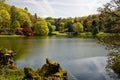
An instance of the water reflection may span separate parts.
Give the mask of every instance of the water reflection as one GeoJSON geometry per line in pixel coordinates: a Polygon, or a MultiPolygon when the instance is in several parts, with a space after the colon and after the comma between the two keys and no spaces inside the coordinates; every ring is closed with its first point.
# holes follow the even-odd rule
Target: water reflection
{"type": "Polygon", "coordinates": [[[106,57],[95,57],[93,58],[82,59],[78,60],[70,61],[66,64],[68,65],[66,66],[69,71],[69,76],[70,74],[69,80],[116,80],[111,78],[107,75],[106,74],[105,67],[107,63],[106,62],[106,57]],[[68,66],[70,67],[67,67],[68,66]]]}
{"type": "Polygon", "coordinates": [[[34,68],[40,67],[45,63],[45,59],[48,58],[54,61],[58,61],[61,65],[62,68],[68,71],[69,76],[69,80],[110,80],[108,74],[107,76],[104,70],[106,63],[106,58],[105,56],[107,55],[108,51],[103,48],[106,48],[102,46],[98,44],[97,44],[95,39],[90,39],[72,38],[52,37],[42,38],[38,37],[34,37],[32,38],[18,38],[0,39],[1,42],[0,45],[8,45],[6,44],[12,45],[16,48],[22,48],[22,49],[24,53],[24,50],[28,51],[24,54],[22,53],[17,54],[17,56],[16,63],[17,67],[22,68],[25,66],[30,66],[34,68]]]}

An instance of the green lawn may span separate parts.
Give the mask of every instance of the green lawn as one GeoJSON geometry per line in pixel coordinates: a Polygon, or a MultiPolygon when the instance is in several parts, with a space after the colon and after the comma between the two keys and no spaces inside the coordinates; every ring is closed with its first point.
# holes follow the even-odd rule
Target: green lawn
{"type": "Polygon", "coordinates": [[[23,35],[0,35],[0,37],[26,37],[23,35]]]}

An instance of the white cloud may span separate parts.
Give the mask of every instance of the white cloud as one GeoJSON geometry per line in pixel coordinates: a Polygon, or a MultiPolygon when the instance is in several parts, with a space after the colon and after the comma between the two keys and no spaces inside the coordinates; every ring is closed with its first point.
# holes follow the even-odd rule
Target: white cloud
{"type": "Polygon", "coordinates": [[[96,11],[98,7],[102,6],[103,4],[104,2],[104,4],[110,0],[91,0],[93,1],[87,0],[8,0],[8,3],[11,4],[16,5],[14,6],[20,7],[22,8],[27,7],[30,12],[34,14],[35,13],[36,13],[40,16],[45,17],[49,16],[56,17],[67,17],[80,16],[92,14],[97,13],[97,11],[96,11]]]}

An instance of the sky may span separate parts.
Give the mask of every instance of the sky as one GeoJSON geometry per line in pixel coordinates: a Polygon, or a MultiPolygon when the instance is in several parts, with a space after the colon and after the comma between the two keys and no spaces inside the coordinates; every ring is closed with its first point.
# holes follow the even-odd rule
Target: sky
{"type": "Polygon", "coordinates": [[[38,16],[43,17],[53,17],[57,18],[62,17],[62,18],[71,17],[77,17],[86,16],[91,14],[95,14],[98,13],[97,10],[98,7],[102,7],[104,3],[105,4],[110,0],[7,0],[7,3],[11,5],[16,5],[14,6],[19,7],[25,9],[23,8],[27,7],[29,12],[33,14],[37,13],[38,16]]]}

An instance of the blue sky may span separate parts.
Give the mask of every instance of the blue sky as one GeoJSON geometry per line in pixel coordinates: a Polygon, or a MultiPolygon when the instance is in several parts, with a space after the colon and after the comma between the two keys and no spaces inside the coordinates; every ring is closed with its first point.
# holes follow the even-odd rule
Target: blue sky
{"type": "Polygon", "coordinates": [[[77,17],[84,16],[92,14],[98,13],[97,10],[98,7],[102,7],[103,5],[104,4],[108,2],[110,0],[8,0],[7,3],[13,5],[14,5],[18,7],[23,8],[27,7],[30,13],[35,14],[33,13],[37,13],[38,16],[43,17],[49,17],[47,16],[56,17],[77,17]]]}

